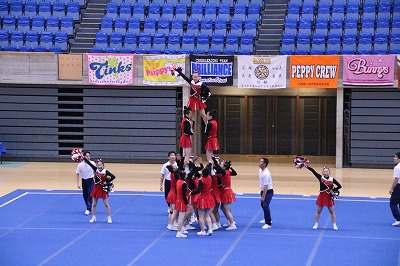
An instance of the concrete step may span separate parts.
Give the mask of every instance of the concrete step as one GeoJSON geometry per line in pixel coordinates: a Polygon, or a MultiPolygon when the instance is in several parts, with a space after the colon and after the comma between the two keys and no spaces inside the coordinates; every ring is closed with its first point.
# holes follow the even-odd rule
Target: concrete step
{"type": "Polygon", "coordinates": [[[278,55],[280,54],[279,51],[280,50],[257,50],[256,54],[259,55],[278,55]]]}
{"type": "Polygon", "coordinates": [[[96,35],[96,33],[94,32],[80,31],[82,32],[77,32],[76,37],[77,39],[84,38],[90,38],[94,39],[96,35]]]}
{"type": "Polygon", "coordinates": [[[84,48],[89,49],[93,47],[94,45],[94,40],[93,42],[81,43],[75,43],[77,42],[70,43],[71,50],[73,48],[84,48]]]}
{"type": "Polygon", "coordinates": [[[105,13],[99,13],[87,12],[82,15],[82,19],[87,18],[98,18],[100,19],[104,17],[105,13]]]}
{"type": "Polygon", "coordinates": [[[258,30],[258,33],[261,34],[282,34],[283,30],[282,28],[278,29],[262,29],[262,28],[258,30]]]}
{"type": "Polygon", "coordinates": [[[101,23],[101,18],[82,18],[81,24],[82,23],[87,24],[91,24],[95,23],[100,25],[101,23]]]}
{"type": "Polygon", "coordinates": [[[77,48],[72,48],[70,49],[70,53],[76,53],[83,54],[88,53],[90,52],[90,48],[86,48],[76,47],[77,48]]]}

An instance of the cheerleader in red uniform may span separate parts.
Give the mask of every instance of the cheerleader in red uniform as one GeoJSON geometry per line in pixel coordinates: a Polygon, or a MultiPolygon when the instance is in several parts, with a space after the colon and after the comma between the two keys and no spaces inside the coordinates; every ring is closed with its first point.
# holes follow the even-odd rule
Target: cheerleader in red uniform
{"type": "Polygon", "coordinates": [[[209,98],[211,96],[210,89],[201,82],[198,70],[193,70],[192,80],[185,76],[181,68],[174,69],[179,73],[179,75],[189,83],[190,87],[190,94],[189,101],[187,106],[194,111],[199,111],[204,123],[207,124],[208,119],[205,110],[207,106],[205,103],[209,98]]]}
{"type": "Polygon", "coordinates": [[[100,158],[96,162],[96,166],[89,161],[84,157],[85,162],[92,167],[95,172],[94,179],[95,184],[90,196],[93,198],[92,213],[92,217],[90,220],[91,224],[96,221],[96,210],[98,199],[102,198],[106,209],[107,215],[107,222],[112,224],[112,220],[110,214],[110,207],[108,201],[108,196],[109,198],[108,192],[103,191],[103,186],[112,181],[116,178],[111,172],[104,168],[104,164],[100,158]]]}
{"type": "Polygon", "coordinates": [[[201,231],[196,234],[203,236],[205,235],[210,236],[212,233],[212,225],[210,215],[212,209],[215,205],[214,199],[211,193],[212,181],[210,174],[211,164],[209,164],[209,167],[202,170],[202,174],[198,182],[198,186],[196,190],[191,193],[194,194],[199,194],[197,202],[197,208],[199,216],[199,222],[201,231]],[[205,224],[207,221],[208,231],[209,232],[205,233],[205,224]]]}
{"type": "Polygon", "coordinates": [[[192,121],[192,115],[193,115],[190,108],[185,107],[184,111],[184,115],[183,119],[181,123],[181,131],[180,146],[183,150],[184,164],[188,164],[189,163],[189,159],[192,154],[192,145],[191,136],[193,135],[193,131],[194,121],[192,121]]]}
{"type": "Polygon", "coordinates": [[[174,208],[177,196],[176,191],[176,186],[179,176],[178,177],[179,172],[177,172],[178,167],[176,166],[178,165],[170,165],[166,168],[171,172],[170,176],[171,180],[170,179],[171,184],[171,188],[167,196],[166,201],[169,204],[170,208],[170,212],[168,216],[168,224],[167,229],[172,230],[176,230],[176,226],[175,228],[174,223],[176,221],[178,214],[178,212],[174,210],[174,208]]]}
{"type": "Polygon", "coordinates": [[[185,172],[181,171],[178,171],[179,180],[177,181],[176,186],[176,200],[174,208],[174,212],[178,212],[178,230],[176,236],[178,238],[182,238],[187,237],[187,235],[183,233],[187,233],[184,229],[183,224],[186,217],[186,213],[188,210],[188,200],[186,194],[186,192],[188,188],[187,184],[185,180],[186,176],[185,172]]]}
{"type": "Polygon", "coordinates": [[[236,201],[236,199],[233,191],[231,188],[231,176],[236,176],[237,174],[235,170],[231,166],[231,161],[222,161],[220,165],[218,163],[215,157],[213,157],[214,166],[216,171],[219,175],[221,187],[222,187],[221,202],[221,209],[226,217],[228,221],[228,226],[225,230],[236,230],[237,228],[235,224],[231,210],[231,203],[236,201]]]}
{"type": "Polygon", "coordinates": [[[187,193],[189,205],[188,206],[189,209],[187,213],[187,230],[195,229],[196,228],[190,226],[190,223],[194,223],[196,221],[197,211],[197,207],[196,207],[198,200],[198,194],[192,194],[191,192],[196,190],[198,187],[198,183],[200,176],[199,171],[203,169],[204,167],[202,163],[200,163],[200,166],[196,166],[195,163],[190,161],[188,167],[190,172],[187,175],[188,190],[187,193]],[[194,216],[194,219],[190,219],[193,218],[194,216]]]}
{"type": "Polygon", "coordinates": [[[342,187],[340,183],[334,178],[329,176],[331,170],[327,167],[324,167],[321,175],[315,171],[311,166],[305,165],[305,167],[313,173],[315,177],[319,180],[320,186],[320,192],[316,202],[317,208],[315,219],[315,224],[313,227],[314,230],[318,229],[318,224],[321,212],[324,206],[328,207],[329,212],[330,212],[333,225],[333,230],[338,230],[336,223],[336,217],[334,209],[334,201],[332,196],[332,192],[337,192],[342,187]],[[336,187],[333,186],[336,185],[336,187]]]}
{"type": "MultiPolygon", "coordinates": [[[[212,222],[212,229],[215,230],[221,228],[220,219],[219,209],[221,201],[220,196],[222,192],[221,188],[218,182],[219,180],[219,174],[216,174],[213,168],[211,168],[211,172],[210,172],[212,180],[212,184],[211,193],[213,197],[215,202],[215,206],[211,211],[210,215],[212,222]]],[[[213,164],[212,159],[209,163],[213,164]]]]}
{"type": "Polygon", "coordinates": [[[217,121],[215,120],[216,112],[217,111],[213,110],[208,112],[207,113],[208,122],[205,129],[205,134],[207,137],[207,141],[205,145],[206,155],[208,161],[212,161],[213,153],[214,151],[219,150],[219,145],[217,137],[218,125],[217,121]]]}

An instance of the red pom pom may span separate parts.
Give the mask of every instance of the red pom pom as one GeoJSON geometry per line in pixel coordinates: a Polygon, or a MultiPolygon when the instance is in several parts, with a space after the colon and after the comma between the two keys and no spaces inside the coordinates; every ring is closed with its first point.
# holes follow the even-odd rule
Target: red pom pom
{"type": "Polygon", "coordinates": [[[309,161],[306,157],[302,156],[297,156],[293,161],[296,168],[299,169],[303,168],[303,167],[307,165],[305,164],[309,162],[309,161]]]}
{"type": "Polygon", "coordinates": [[[80,149],[74,148],[71,152],[71,159],[76,162],[80,162],[84,160],[83,159],[82,149],[80,149]]]}

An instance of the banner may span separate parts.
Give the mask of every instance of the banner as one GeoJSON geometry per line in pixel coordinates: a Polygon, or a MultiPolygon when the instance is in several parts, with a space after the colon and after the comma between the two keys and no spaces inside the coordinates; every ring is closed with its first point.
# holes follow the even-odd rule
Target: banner
{"type": "Polygon", "coordinates": [[[286,76],[287,60],[287,56],[246,56],[242,55],[238,57],[238,87],[241,88],[272,89],[281,88],[286,88],[286,76]]]}
{"type": "Polygon", "coordinates": [[[205,85],[210,86],[229,86],[233,85],[233,68],[234,56],[208,56],[194,55],[190,55],[190,59],[191,73],[192,75],[194,70],[198,70],[202,81],[205,85]]]}
{"type": "Polygon", "coordinates": [[[173,70],[178,67],[181,67],[183,72],[185,72],[185,55],[171,55],[168,54],[164,55],[159,55],[143,56],[143,83],[151,85],[166,85],[164,86],[181,85],[186,84],[186,81],[182,79],[182,77],[172,74],[173,70]]]}
{"type": "Polygon", "coordinates": [[[352,85],[394,85],[394,55],[343,55],[343,84],[352,85]]]}
{"type": "Polygon", "coordinates": [[[134,57],[133,55],[124,55],[102,54],[87,54],[88,80],[88,84],[99,85],[113,85],[117,86],[132,85],[134,82],[134,73],[133,69],[134,57]]]}
{"type": "Polygon", "coordinates": [[[400,88],[400,55],[397,55],[397,59],[398,73],[398,88],[400,88]]]}
{"type": "Polygon", "coordinates": [[[339,72],[339,56],[290,56],[290,88],[337,88],[339,72]]]}

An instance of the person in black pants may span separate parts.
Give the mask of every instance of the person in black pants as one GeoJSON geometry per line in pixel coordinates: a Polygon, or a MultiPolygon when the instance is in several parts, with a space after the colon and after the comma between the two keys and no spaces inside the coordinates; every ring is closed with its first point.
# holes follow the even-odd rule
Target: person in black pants
{"type": "MultiPolygon", "coordinates": [[[[86,209],[84,213],[85,215],[89,215],[92,210],[92,198],[90,195],[94,187],[94,179],[93,181],[94,172],[92,168],[84,161],[83,161],[78,164],[76,171],[76,181],[78,189],[82,189],[83,197],[86,207],[86,209]],[[82,179],[81,183],[80,179],[82,179]]],[[[91,155],[89,151],[84,151],[83,156],[89,161],[94,164],[94,162],[89,160],[91,155]]]]}
{"type": "Polygon", "coordinates": [[[391,195],[390,202],[390,206],[392,213],[393,217],[397,220],[391,225],[395,226],[399,226],[400,224],[400,213],[399,209],[400,199],[400,152],[397,152],[394,157],[394,162],[398,164],[394,167],[394,175],[393,173],[394,179],[391,188],[389,192],[391,195]]]}
{"type": "Polygon", "coordinates": [[[261,192],[260,193],[261,199],[260,197],[261,204],[264,214],[264,220],[259,222],[265,222],[265,223],[262,227],[262,229],[268,229],[272,227],[272,223],[271,216],[270,206],[269,206],[273,196],[274,192],[273,190],[272,179],[269,169],[267,167],[270,161],[266,158],[262,158],[259,162],[259,170],[260,188],[261,192]]]}

